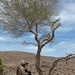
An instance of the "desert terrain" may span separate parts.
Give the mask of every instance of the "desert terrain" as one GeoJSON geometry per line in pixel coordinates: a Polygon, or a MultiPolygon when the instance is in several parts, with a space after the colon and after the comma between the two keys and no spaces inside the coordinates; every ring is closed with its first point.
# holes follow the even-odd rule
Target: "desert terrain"
{"type": "MultiPolygon", "coordinates": [[[[6,66],[6,68],[5,68],[7,73],[9,74],[7,75],[15,75],[17,66],[19,65],[21,60],[26,60],[29,64],[29,69],[32,73],[34,75],[38,75],[35,68],[35,54],[23,52],[13,51],[7,51],[5,52],[0,52],[0,57],[3,58],[3,62],[6,66]]],[[[75,58],[73,58],[67,61],[67,65],[65,60],[58,63],[53,70],[51,75],[75,75],[75,65],[74,67],[75,63],[75,58]]],[[[51,68],[52,63],[57,59],[59,58],[52,57],[42,56],[41,59],[41,68],[43,72],[44,75],[48,75],[47,74],[49,70],[49,68],[51,68]]]]}

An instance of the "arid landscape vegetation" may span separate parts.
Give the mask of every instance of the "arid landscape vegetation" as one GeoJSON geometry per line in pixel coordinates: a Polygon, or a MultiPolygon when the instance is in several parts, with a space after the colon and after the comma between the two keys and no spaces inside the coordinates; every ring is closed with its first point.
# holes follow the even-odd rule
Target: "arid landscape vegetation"
{"type": "MultiPolygon", "coordinates": [[[[36,71],[35,64],[35,54],[23,52],[19,52],[15,51],[11,52],[12,51],[9,51],[5,52],[0,52],[0,57],[3,58],[3,62],[6,66],[4,69],[7,74],[8,75],[15,75],[16,74],[16,70],[17,66],[21,63],[19,62],[24,59],[25,60],[28,62],[29,62],[29,70],[31,70],[32,74],[33,75],[38,75],[36,71]]],[[[65,60],[58,62],[58,63],[54,68],[52,71],[51,75],[74,75],[75,73],[75,65],[74,67],[75,62],[75,58],[70,58],[72,59],[67,60],[67,64],[65,60]]],[[[41,59],[41,63],[40,61],[41,65],[40,66],[42,70],[44,75],[49,75],[47,74],[52,65],[53,62],[59,58],[52,57],[42,56],[41,59]]]]}

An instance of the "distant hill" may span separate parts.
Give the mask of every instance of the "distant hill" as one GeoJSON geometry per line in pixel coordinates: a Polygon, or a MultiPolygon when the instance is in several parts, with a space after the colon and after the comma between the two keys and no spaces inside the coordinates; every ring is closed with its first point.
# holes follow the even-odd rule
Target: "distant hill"
{"type": "MultiPolygon", "coordinates": [[[[35,54],[25,52],[11,51],[7,51],[5,52],[0,52],[0,57],[4,58],[3,59],[3,62],[6,64],[8,69],[7,70],[9,69],[10,70],[9,66],[10,68],[10,66],[14,67],[14,68],[19,65],[21,60],[25,60],[30,63],[30,67],[29,68],[32,72],[34,75],[38,75],[37,74],[34,63],[35,63],[35,54]]],[[[67,65],[65,60],[61,62],[60,61],[54,69],[53,68],[52,75],[75,75],[75,65],[74,67],[75,63],[75,58],[73,58],[67,61],[67,65]]],[[[51,68],[53,61],[56,61],[54,60],[58,58],[50,57],[42,56],[41,59],[41,67],[44,73],[44,75],[48,75],[46,73],[48,72],[49,68],[51,68]]],[[[15,71],[17,70],[14,69],[13,71],[14,75],[15,75],[15,71]]]]}
{"type": "MultiPolygon", "coordinates": [[[[30,63],[35,63],[35,54],[31,53],[24,52],[12,51],[1,51],[0,53],[0,57],[2,57],[5,64],[11,65],[9,64],[15,65],[19,64],[21,60],[25,60],[30,63]]],[[[51,61],[55,59],[56,58],[43,56],[41,58],[42,61],[50,61],[51,59],[51,61]]]]}

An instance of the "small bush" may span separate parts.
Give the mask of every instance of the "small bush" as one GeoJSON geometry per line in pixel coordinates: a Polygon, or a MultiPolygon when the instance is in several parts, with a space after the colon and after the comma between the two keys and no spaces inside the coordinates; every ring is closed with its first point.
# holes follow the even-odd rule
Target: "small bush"
{"type": "Polygon", "coordinates": [[[5,66],[3,63],[2,58],[0,58],[0,75],[3,75],[3,69],[5,66]]]}

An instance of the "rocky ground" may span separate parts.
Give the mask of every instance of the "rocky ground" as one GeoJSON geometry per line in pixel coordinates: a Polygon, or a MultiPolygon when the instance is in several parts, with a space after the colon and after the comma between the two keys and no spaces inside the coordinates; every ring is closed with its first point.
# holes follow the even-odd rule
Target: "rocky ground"
{"type": "MultiPolygon", "coordinates": [[[[35,54],[23,52],[18,52],[14,51],[16,52],[0,52],[0,57],[4,58],[3,59],[4,64],[6,65],[5,69],[8,74],[11,75],[15,75],[16,71],[16,67],[19,65],[21,60],[27,60],[25,61],[29,62],[29,71],[30,69],[33,75],[38,75],[35,68],[35,54]]],[[[74,67],[75,63],[75,58],[73,58],[69,60],[68,59],[67,64],[65,60],[58,63],[57,66],[56,65],[52,72],[52,75],[75,75],[75,65],[74,67]]],[[[42,70],[44,75],[48,75],[47,74],[52,65],[52,63],[58,58],[50,57],[42,56],[41,59],[41,66],[40,66],[42,70]]]]}

